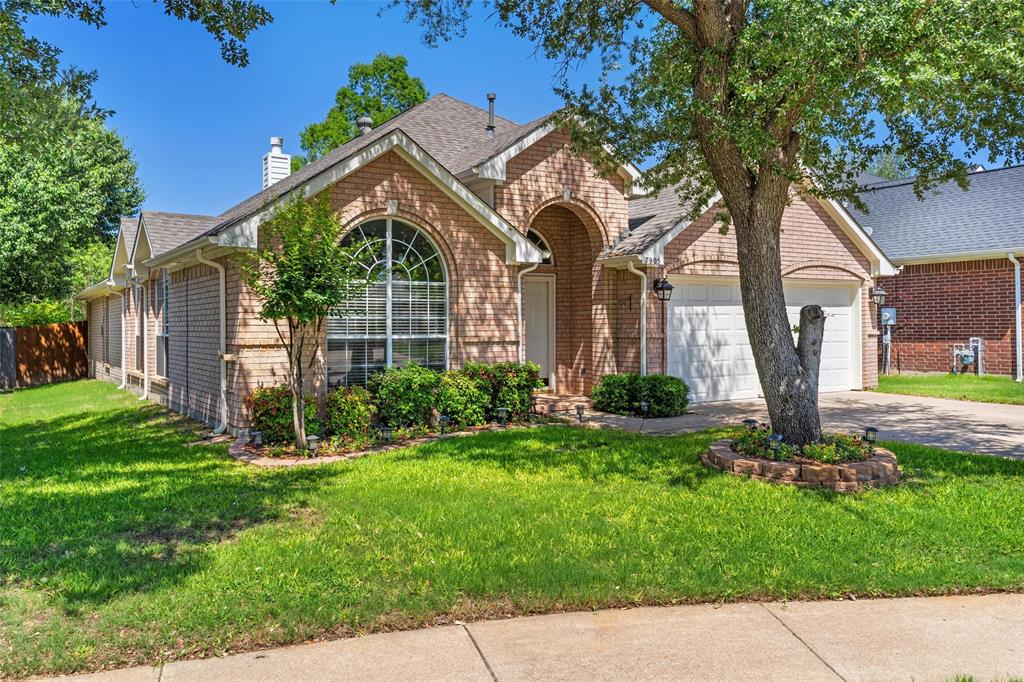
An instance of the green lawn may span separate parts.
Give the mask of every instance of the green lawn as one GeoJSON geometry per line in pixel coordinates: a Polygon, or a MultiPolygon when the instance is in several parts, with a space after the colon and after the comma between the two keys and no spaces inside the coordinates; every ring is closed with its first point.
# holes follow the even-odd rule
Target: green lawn
{"type": "Polygon", "coordinates": [[[1012,378],[992,375],[979,376],[970,374],[964,375],[942,374],[914,375],[913,374],[880,376],[877,391],[882,392],[994,403],[1015,404],[1024,404],[1024,384],[1015,382],[1012,378]]]}
{"type": "Polygon", "coordinates": [[[717,431],[664,439],[558,426],[457,438],[337,464],[281,470],[261,469],[227,459],[224,445],[185,446],[192,437],[186,424],[106,383],[79,382],[0,395],[0,677],[74,671],[217,653],[305,639],[512,613],[679,601],[926,593],[982,589],[1024,590],[1024,463],[893,444],[907,475],[901,487],[848,496],[775,486],[709,471],[697,459],[717,431]]]}

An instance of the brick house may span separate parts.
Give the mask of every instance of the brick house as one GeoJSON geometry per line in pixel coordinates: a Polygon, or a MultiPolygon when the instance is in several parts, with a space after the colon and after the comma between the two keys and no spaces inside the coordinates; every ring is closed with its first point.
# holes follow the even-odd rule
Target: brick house
{"type": "MultiPolygon", "coordinates": [[[[588,160],[570,152],[568,137],[545,117],[523,126],[441,94],[362,135],[291,175],[278,137],[263,161],[264,190],[216,217],[149,212],[123,221],[109,277],[78,295],[88,301],[90,372],[200,419],[236,431],[248,425],[243,400],[254,387],[283,382],[287,363],[273,325],[258,320],[258,305],[240,280],[236,256],[256,244],[258,226],[288,197],[327,192],[351,238],[370,241],[363,262],[369,285],[324,331],[308,390],[363,383],[372,371],[412,361],[437,369],[458,367],[468,361],[535,361],[553,394],[586,395],[602,374],[633,371],[674,373],[690,383],[695,401],[757,396],[758,387],[740,306],[734,236],[718,234],[712,205],[694,222],[671,190],[654,197],[642,196],[635,168],[623,167],[610,178],[600,178],[588,160]],[[656,280],[668,280],[676,290],[664,303],[651,292],[656,280]]],[[[868,294],[875,277],[893,273],[892,265],[851,216],[838,204],[796,194],[784,218],[782,241],[785,280],[794,320],[801,304],[820,303],[829,312],[822,366],[822,390],[855,390],[875,385],[876,312],[868,294]]]]}
{"type": "Polygon", "coordinates": [[[896,323],[892,331],[891,362],[892,371],[947,372],[953,367],[953,344],[968,344],[970,337],[981,337],[983,372],[1022,378],[1021,349],[1021,261],[1024,257],[1024,166],[971,172],[966,192],[952,182],[937,186],[918,201],[913,189],[913,178],[891,181],[878,179],[859,195],[869,212],[854,211],[855,216],[899,268],[899,275],[878,280],[887,293],[886,307],[896,308],[896,323]]]}

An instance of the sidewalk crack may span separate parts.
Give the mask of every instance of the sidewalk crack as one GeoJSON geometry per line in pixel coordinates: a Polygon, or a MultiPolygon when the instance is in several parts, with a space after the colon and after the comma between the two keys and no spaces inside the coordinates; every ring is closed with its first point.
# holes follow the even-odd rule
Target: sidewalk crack
{"type": "Polygon", "coordinates": [[[498,679],[495,673],[487,659],[478,643],[469,629],[465,624],[461,625],[468,636],[494,682],[498,682],[498,679]]]}
{"type": "Polygon", "coordinates": [[[788,632],[802,644],[837,677],[844,682],[850,682],[842,675],[812,647],[802,638],[782,619],[772,610],[763,603],[759,605],[781,624],[788,632]]]}

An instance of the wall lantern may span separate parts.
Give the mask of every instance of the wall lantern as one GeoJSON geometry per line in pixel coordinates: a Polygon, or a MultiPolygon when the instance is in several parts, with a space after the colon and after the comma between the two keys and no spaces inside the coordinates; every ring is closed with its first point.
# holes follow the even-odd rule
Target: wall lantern
{"type": "Polygon", "coordinates": [[[870,288],[869,294],[876,305],[880,307],[883,306],[886,299],[887,293],[880,287],[876,286],[870,288]]]}
{"type": "Polygon", "coordinates": [[[497,418],[500,424],[505,424],[508,422],[510,414],[510,409],[506,407],[499,407],[495,410],[497,418]]]}
{"type": "Polygon", "coordinates": [[[741,421],[746,426],[749,431],[755,431],[759,424],[758,420],[753,418],[748,418],[741,421]]]}
{"type": "Polygon", "coordinates": [[[780,450],[782,442],[784,438],[782,434],[774,433],[769,436],[768,441],[769,448],[776,453],[780,450]]]}
{"type": "Polygon", "coordinates": [[[878,429],[874,427],[866,427],[864,434],[864,439],[867,443],[872,444],[876,442],[878,433],[878,429]]]}
{"type": "Polygon", "coordinates": [[[576,406],[576,412],[579,423],[583,421],[585,406],[581,404],[576,406]]]}
{"type": "Polygon", "coordinates": [[[674,286],[665,278],[655,278],[653,281],[653,290],[659,301],[666,301],[670,300],[674,286]]]}

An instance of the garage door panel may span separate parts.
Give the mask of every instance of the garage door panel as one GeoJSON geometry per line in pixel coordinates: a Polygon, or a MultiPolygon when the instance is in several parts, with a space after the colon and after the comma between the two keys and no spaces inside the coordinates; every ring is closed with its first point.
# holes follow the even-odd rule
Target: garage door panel
{"type": "MultiPolygon", "coordinates": [[[[738,281],[698,282],[681,279],[673,282],[681,296],[669,303],[666,330],[668,337],[667,373],[683,378],[689,384],[694,402],[752,398],[760,394],[760,385],[748,338],[738,281]]],[[[800,308],[811,303],[821,305],[826,313],[824,340],[821,351],[820,390],[825,391],[848,390],[853,387],[854,350],[857,346],[855,336],[857,329],[853,313],[856,291],[853,287],[831,286],[786,282],[787,315],[792,325],[798,324],[800,308]]]]}

